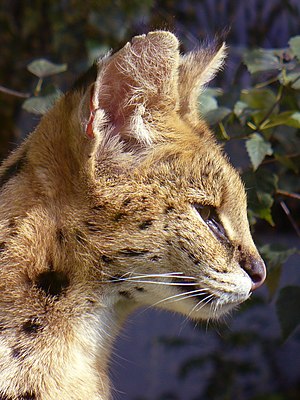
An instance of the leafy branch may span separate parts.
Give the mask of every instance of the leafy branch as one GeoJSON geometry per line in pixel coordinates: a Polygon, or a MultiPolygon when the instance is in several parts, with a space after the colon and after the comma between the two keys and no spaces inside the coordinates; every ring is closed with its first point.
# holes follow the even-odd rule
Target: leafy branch
{"type": "Polygon", "coordinates": [[[21,92],[11,89],[8,88],[1,85],[0,86],[0,92],[17,97],[24,98],[29,98],[31,94],[29,93],[25,93],[21,92]]]}
{"type": "Polygon", "coordinates": [[[57,87],[50,85],[47,87],[43,88],[43,85],[46,78],[60,73],[66,71],[68,65],[64,64],[55,64],[45,59],[40,58],[30,63],[27,67],[28,71],[38,78],[37,82],[33,91],[33,93],[25,93],[13,90],[0,85],[0,92],[17,97],[26,99],[21,106],[28,112],[40,115],[45,113],[53,104],[57,98],[61,95],[61,91],[57,87]]]}

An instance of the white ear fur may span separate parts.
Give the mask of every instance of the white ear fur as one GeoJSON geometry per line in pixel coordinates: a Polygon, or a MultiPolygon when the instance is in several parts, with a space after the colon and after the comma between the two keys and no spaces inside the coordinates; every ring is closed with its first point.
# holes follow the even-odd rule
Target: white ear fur
{"type": "MultiPolygon", "coordinates": [[[[156,31],[145,35],[134,37],[131,43],[127,43],[118,53],[106,58],[100,62],[98,76],[94,88],[92,103],[93,109],[96,115],[99,109],[104,110],[107,120],[111,125],[110,134],[119,135],[123,141],[129,141],[133,139],[140,144],[151,144],[155,130],[151,125],[153,110],[159,109],[162,114],[167,111],[170,107],[175,108],[178,97],[177,90],[178,83],[177,78],[179,62],[178,40],[172,33],[163,31],[156,31]]],[[[99,130],[96,124],[98,119],[94,117],[93,129],[99,130]]]]}
{"type": "Polygon", "coordinates": [[[181,57],[181,60],[179,70],[179,84],[180,106],[180,112],[182,116],[188,115],[191,119],[197,117],[198,113],[198,104],[197,100],[200,93],[204,90],[205,86],[215,75],[221,68],[224,62],[226,55],[226,46],[224,42],[219,48],[213,48],[202,49],[198,51],[189,53],[181,57]]]}

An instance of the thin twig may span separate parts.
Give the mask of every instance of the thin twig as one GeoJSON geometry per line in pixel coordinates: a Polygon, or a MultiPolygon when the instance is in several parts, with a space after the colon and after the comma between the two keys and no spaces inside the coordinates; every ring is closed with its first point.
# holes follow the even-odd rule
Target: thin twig
{"type": "Polygon", "coordinates": [[[300,200],[300,194],[294,193],[292,193],[278,189],[276,192],[277,194],[292,198],[300,200]]]}
{"type": "Polygon", "coordinates": [[[11,95],[17,97],[24,98],[28,98],[32,95],[29,93],[24,93],[7,88],[1,85],[0,86],[0,92],[7,93],[5,94],[11,95]]]}
{"type": "Polygon", "coordinates": [[[284,201],[280,201],[280,204],[282,208],[285,213],[291,224],[295,230],[298,237],[300,237],[300,230],[292,216],[289,209],[284,201]]]}
{"type": "MultiPolygon", "coordinates": [[[[273,158],[266,159],[260,164],[264,164],[263,165],[272,163],[276,162],[280,162],[277,158],[273,157],[273,158]]],[[[300,153],[292,153],[294,154],[289,154],[285,156],[286,158],[290,159],[295,158],[300,156],[300,153]]]]}

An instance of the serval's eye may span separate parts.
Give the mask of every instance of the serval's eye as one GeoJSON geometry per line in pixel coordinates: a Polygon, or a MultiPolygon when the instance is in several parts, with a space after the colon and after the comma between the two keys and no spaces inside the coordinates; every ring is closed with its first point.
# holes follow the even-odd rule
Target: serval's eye
{"type": "Polygon", "coordinates": [[[211,217],[214,212],[214,208],[210,206],[204,205],[198,204],[200,203],[195,203],[194,206],[197,211],[203,220],[206,221],[211,217]]]}
{"type": "Polygon", "coordinates": [[[218,214],[214,206],[203,205],[199,203],[194,203],[193,205],[203,220],[212,232],[218,239],[220,242],[230,244],[230,241],[222,224],[218,216],[218,214]]]}

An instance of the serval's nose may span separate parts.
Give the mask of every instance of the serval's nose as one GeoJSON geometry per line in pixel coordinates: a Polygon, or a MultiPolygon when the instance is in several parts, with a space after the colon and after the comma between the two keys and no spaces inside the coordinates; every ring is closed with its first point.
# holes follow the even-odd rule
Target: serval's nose
{"type": "Polygon", "coordinates": [[[249,253],[244,252],[240,249],[240,265],[247,273],[251,279],[252,283],[251,291],[252,290],[253,291],[257,289],[264,283],[266,276],[266,269],[265,264],[261,257],[257,254],[253,255],[249,253]]]}

